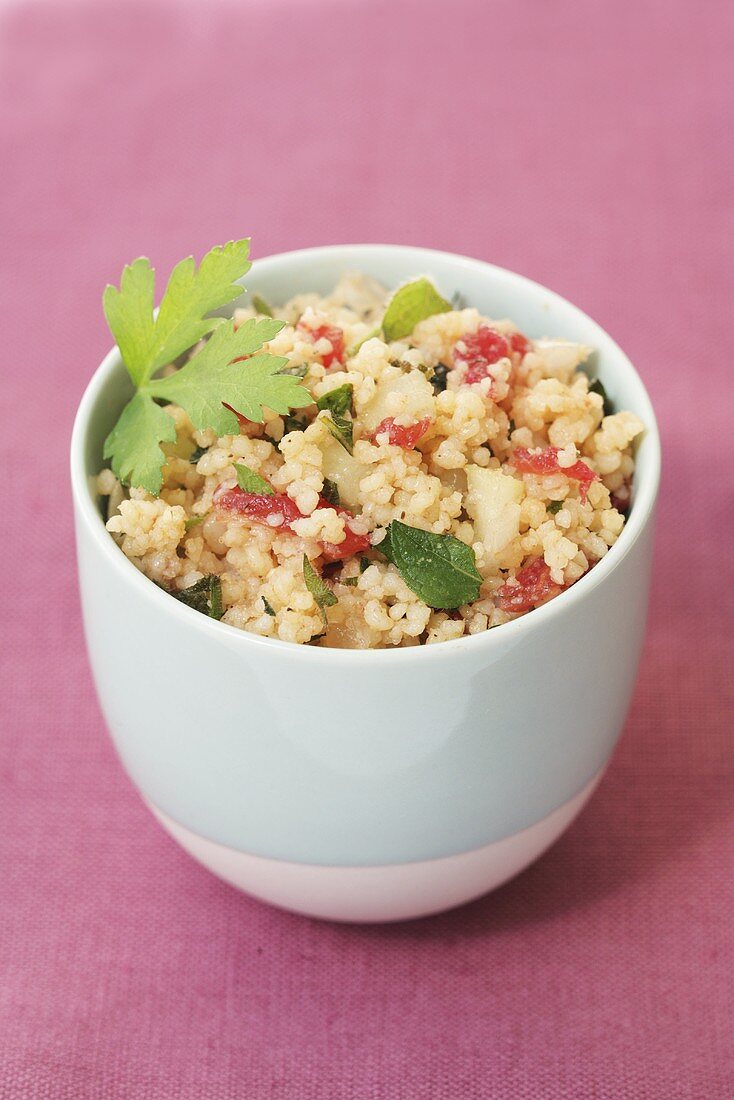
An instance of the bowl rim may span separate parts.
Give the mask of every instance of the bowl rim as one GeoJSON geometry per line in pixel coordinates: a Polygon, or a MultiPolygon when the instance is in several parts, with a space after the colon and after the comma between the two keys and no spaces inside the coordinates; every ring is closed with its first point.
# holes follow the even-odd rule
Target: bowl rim
{"type": "Polygon", "coordinates": [[[639,390],[641,408],[637,410],[644,422],[648,467],[637,484],[634,503],[620,536],[601,561],[573,585],[539,607],[495,629],[434,644],[376,649],[347,649],[307,645],[261,636],[205,616],[175,599],[138,570],[124,554],[107,531],[90,486],[85,464],[85,447],[93,409],[114,370],[120,366],[120,355],[116,345],[107,353],[86,386],[75,417],[71,438],[70,463],[72,494],[78,522],[83,522],[96,547],[119,574],[121,583],[133,584],[142,596],[157,605],[159,612],[179,616],[182,626],[213,632],[213,638],[228,639],[245,650],[252,646],[293,657],[300,652],[302,660],[333,661],[339,663],[430,660],[457,654],[459,650],[470,649],[478,655],[485,646],[487,653],[518,641],[530,630],[542,626],[588,596],[613,573],[634,546],[652,518],[659,488],[661,457],[659,430],[647,389],[629,358],[602,326],[574,304],[537,281],[486,261],[456,253],[409,245],[369,243],[326,245],[288,251],[258,258],[254,263],[274,269],[286,266],[295,259],[337,258],[354,265],[354,252],[376,255],[391,253],[414,258],[417,265],[429,265],[433,258],[475,271],[491,273],[514,285],[520,291],[541,291],[550,301],[594,325],[623,370],[629,371],[639,390]]]}

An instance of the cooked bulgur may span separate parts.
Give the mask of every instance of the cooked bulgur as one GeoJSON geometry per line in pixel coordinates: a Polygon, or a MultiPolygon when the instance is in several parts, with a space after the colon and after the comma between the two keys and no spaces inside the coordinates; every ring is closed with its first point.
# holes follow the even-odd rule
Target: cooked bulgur
{"type": "MultiPolygon", "coordinates": [[[[167,458],[159,497],[134,487],[127,492],[109,469],[99,474],[98,490],[110,503],[107,525],[126,555],[147,576],[176,595],[210,578],[220,578],[224,622],[250,632],[290,642],[349,648],[377,648],[439,642],[499,626],[558,594],[588,571],[613,545],[624,526],[634,465],[633,443],[644,427],[632,412],[604,413],[604,393],[582,368],[593,349],[560,339],[527,339],[510,320],[491,320],[470,307],[440,311],[417,324],[410,335],[390,343],[376,335],[389,293],[363,275],[348,274],[328,296],[301,294],[272,312],[287,324],[264,349],[287,359],[315,400],[351,385],[352,454],[337,429],[340,419],[328,399],[287,417],[266,412],[262,425],[240,418],[240,434],[217,437],[213,430],[196,431],[183,408],[167,405],[178,435],[175,443],[163,445],[167,458]],[[421,600],[380,548],[393,521],[439,536],[450,535],[472,550],[481,583],[478,598],[459,608],[436,609],[421,600]],[[337,599],[319,600],[305,580],[304,555],[337,599]],[[240,487],[242,466],[264,486],[260,493],[240,487]]],[[[236,325],[254,316],[253,308],[235,311],[236,325]]]]}

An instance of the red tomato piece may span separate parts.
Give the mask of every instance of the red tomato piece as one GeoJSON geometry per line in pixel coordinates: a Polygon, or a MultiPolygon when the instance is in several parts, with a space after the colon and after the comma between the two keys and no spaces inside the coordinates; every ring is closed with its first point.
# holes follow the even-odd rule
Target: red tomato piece
{"type": "Polygon", "coordinates": [[[335,363],[343,364],[345,356],[345,344],[343,330],[338,327],[324,324],[315,328],[311,328],[299,322],[297,328],[302,332],[309,335],[314,342],[324,338],[328,339],[333,349],[322,356],[323,366],[328,369],[335,363]]]}
{"type": "Polygon", "coordinates": [[[464,381],[468,384],[476,383],[488,377],[493,377],[489,368],[500,360],[510,355],[510,346],[506,338],[496,330],[486,325],[481,325],[475,333],[464,336],[454,349],[454,365],[466,364],[467,369],[464,381]]]}
{"type": "Polygon", "coordinates": [[[345,539],[339,544],[325,542],[321,543],[322,554],[326,562],[335,562],[343,560],[355,554],[365,552],[371,545],[369,536],[355,533],[350,526],[349,521],[353,516],[351,512],[342,507],[333,505],[321,497],[316,509],[332,507],[340,515],[345,518],[345,539]]]}
{"type": "Polygon", "coordinates": [[[536,453],[524,448],[517,448],[513,453],[511,461],[517,471],[523,473],[534,473],[542,476],[559,472],[570,478],[579,482],[579,492],[582,501],[586,502],[589,486],[598,479],[598,475],[583,461],[579,460],[570,467],[561,467],[558,462],[558,448],[550,447],[536,453]]]}
{"type": "Polygon", "coordinates": [[[424,418],[412,425],[406,426],[396,425],[393,417],[388,417],[381,422],[370,437],[372,442],[376,442],[377,436],[387,434],[389,444],[408,450],[413,449],[429,428],[432,420],[428,417],[424,418]]]}
{"type": "MultiPolygon", "coordinates": [[[[251,493],[237,487],[215,492],[214,502],[217,507],[246,516],[256,522],[275,529],[292,531],[292,522],[304,517],[293,500],[285,494],[279,493],[268,495],[251,493]],[[277,518],[281,521],[277,523],[271,522],[277,518]]],[[[321,496],[317,505],[317,509],[334,507],[337,513],[345,517],[345,539],[337,544],[326,542],[321,543],[321,552],[326,562],[336,562],[368,549],[371,546],[369,536],[356,533],[350,528],[349,520],[354,517],[348,510],[331,504],[321,496]]]]}
{"type": "Polygon", "coordinates": [[[550,568],[542,558],[536,558],[517,573],[515,584],[506,583],[498,591],[498,607],[503,611],[510,613],[522,613],[533,609],[549,598],[559,594],[563,588],[552,581],[550,568]]]}
{"type": "Polygon", "coordinates": [[[509,337],[509,342],[511,350],[522,358],[526,354],[531,350],[531,343],[521,332],[513,332],[509,337]]]}
{"type": "Polygon", "coordinates": [[[290,525],[293,521],[304,517],[293,500],[285,494],[277,493],[267,495],[251,493],[237,487],[221,491],[217,491],[214,496],[214,502],[217,507],[243,515],[267,526],[290,529],[290,525]],[[280,523],[268,522],[278,517],[282,518],[280,523]]]}

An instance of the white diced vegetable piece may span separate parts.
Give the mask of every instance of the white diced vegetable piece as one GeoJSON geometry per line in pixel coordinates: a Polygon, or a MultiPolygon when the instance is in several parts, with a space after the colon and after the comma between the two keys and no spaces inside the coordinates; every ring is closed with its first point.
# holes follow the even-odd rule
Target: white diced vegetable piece
{"type": "Polygon", "coordinates": [[[591,347],[573,342],[554,339],[544,338],[534,341],[535,351],[541,355],[545,362],[549,374],[556,377],[565,376],[573,372],[590,357],[593,351],[591,347]]]}
{"type": "Polygon", "coordinates": [[[348,508],[354,509],[359,506],[359,481],[369,473],[369,468],[355,459],[334,437],[325,434],[325,438],[321,441],[320,446],[323,456],[323,474],[325,478],[333,482],[337,487],[341,504],[348,508]]]}
{"type": "Polygon", "coordinates": [[[405,373],[386,377],[379,382],[373,397],[360,414],[360,421],[367,434],[373,432],[382,421],[389,417],[406,417],[406,423],[415,423],[426,417],[435,417],[435,402],[433,388],[423,373],[418,370],[412,370],[405,373]]]}
{"type": "Polygon", "coordinates": [[[474,522],[475,533],[491,555],[498,556],[519,534],[520,504],[525,494],[523,482],[497,469],[488,469],[470,464],[466,469],[468,491],[466,507],[474,522]]]}

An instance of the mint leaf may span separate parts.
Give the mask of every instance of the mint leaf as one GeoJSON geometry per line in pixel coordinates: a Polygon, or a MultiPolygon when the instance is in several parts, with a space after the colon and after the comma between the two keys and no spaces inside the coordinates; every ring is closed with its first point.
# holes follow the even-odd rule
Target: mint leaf
{"type": "Polygon", "coordinates": [[[273,318],[273,313],[272,309],[263,297],[258,294],[254,294],[252,300],[252,306],[258,314],[273,318]]]}
{"type": "Polygon", "coordinates": [[[221,581],[219,577],[214,575],[207,575],[193,585],[179,591],[172,591],[170,595],[191,608],[218,620],[222,618],[223,612],[221,581]]]}
{"type": "Polygon", "coordinates": [[[225,322],[214,331],[205,345],[179,370],[165,378],[155,379],[147,385],[153,395],[182,405],[197,429],[212,428],[218,435],[238,433],[238,419],[225,403],[253,422],[263,422],[263,405],[279,413],[313,404],[313,397],[294,377],[279,373],[287,363],[287,359],[266,354],[252,354],[283,327],[283,322],[265,318],[249,320],[236,329],[232,320],[225,322]]]}
{"type": "Polygon", "coordinates": [[[394,519],[388,527],[386,536],[378,548],[397,568],[406,584],[424,603],[435,609],[451,609],[470,603],[478,598],[482,577],[477,571],[474,551],[452,535],[438,535],[411,527],[394,519]]]}
{"type": "Polygon", "coordinates": [[[108,284],[103,297],[104,312],[129,373],[138,387],[148,381],[158,369],[172,361],[220,324],[221,318],[207,318],[206,314],[226,304],[241,294],[242,288],[234,282],[249,270],[249,238],[213,248],[202,260],[197,271],[193,256],[181,261],[172,272],[157,315],[154,320],[154,272],[146,258],[140,258],[123,270],[120,289],[108,284]]]}
{"type": "Polygon", "coordinates": [[[353,422],[344,415],[347,411],[351,412],[353,392],[353,387],[351,383],[346,383],[318,398],[316,403],[319,410],[328,414],[322,418],[327,429],[349,453],[353,454],[353,422]]]}
{"type": "Polygon", "coordinates": [[[337,598],[314,569],[306,554],[303,555],[303,571],[306,587],[314,599],[321,612],[325,628],[327,625],[326,607],[332,606],[338,602],[337,598]]]}
{"type": "Polygon", "coordinates": [[[316,401],[317,409],[324,411],[328,411],[339,416],[352,409],[353,385],[349,383],[345,383],[337,388],[330,391],[325,394],[316,401]]]}
{"type": "Polygon", "coordinates": [[[339,443],[347,450],[350,455],[353,454],[353,422],[346,418],[337,414],[331,413],[324,416],[322,420],[326,428],[339,443]]]}
{"type": "Polygon", "coordinates": [[[162,485],[162,468],[166,458],[159,445],[160,442],[174,442],[176,438],[176,428],[172,417],[145,393],[139,392],[126,405],[117,423],[104,443],[103,458],[111,460],[111,468],[120,481],[144,489],[154,495],[158,494],[162,485]]]}
{"type": "Polygon", "coordinates": [[[270,483],[245,465],[235,463],[234,466],[237,476],[237,480],[239,488],[247,492],[259,495],[273,495],[274,491],[270,483]]]}
{"type": "Polygon", "coordinates": [[[421,277],[400,287],[391,298],[382,321],[382,327],[385,339],[389,343],[410,335],[419,322],[435,314],[452,310],[452,304],[442,297],[428,278],[421,277]]]}

